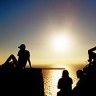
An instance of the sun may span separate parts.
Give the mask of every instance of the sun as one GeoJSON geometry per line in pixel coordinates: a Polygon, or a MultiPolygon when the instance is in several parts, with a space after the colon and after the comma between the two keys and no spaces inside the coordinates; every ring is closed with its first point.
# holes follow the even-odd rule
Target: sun
{"type": "Polygon", "coordinates": [[[55,36],[53,40],[53,44],[54,50],[59,51],[65,51],[69,49],[70,49],[71,45],[71,40],[69,36],[63,35],[58,35],[56,36],[55,36]]]}

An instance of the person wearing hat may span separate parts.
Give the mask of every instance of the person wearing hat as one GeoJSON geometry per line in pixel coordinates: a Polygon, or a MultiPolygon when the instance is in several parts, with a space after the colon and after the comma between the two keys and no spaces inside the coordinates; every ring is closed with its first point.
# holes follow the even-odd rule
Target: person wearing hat
{"type": "Polygon", "coordinates": [[[13,54],[11,54],[4,64],[8,64],[11,60],[12,59],[13,60],[13,64],[18,68],[25,68],[25,67],[27,63],[28,60],[30,68],[31,68],[30,54],[31,53],[27,50],[25,50],[26,48],[25,44],[21,44],[18,48],[20,49],[17,55],[18,57],[18,61],[16,58],[13,54]]]}

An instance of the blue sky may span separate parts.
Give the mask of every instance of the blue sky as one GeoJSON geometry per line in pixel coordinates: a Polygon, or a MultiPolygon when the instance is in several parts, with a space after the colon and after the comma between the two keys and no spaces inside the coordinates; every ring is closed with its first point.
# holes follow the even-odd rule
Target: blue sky
{"type": "Polygon", "coordinates": [[[96,0],[0,0],[0,42],[1,46],[0,50],[1,54],[0,55],[1,59],[0,62],[3,63],[12,52],[16,56],[18,51],[18,47],[21,43],[25,43],[28,49],[31,53],[31,59],[33,64],[41,64],[41,66],[45,64],[66,63],[70,64],[73,63],[85,63],[88,57],[87,56],[87,51],[90,47],[94,47],[96,43],[96,31],[95,33],[96,27],[96,0]],[[67,50],[65,51],[69,51],[71,49],[70,53],[64,53],[63,51],[65,50],[61,50],[62,52],[57,54],[57,52],[54,52],[54,48],[52,51],[52,38],[54,38],[56,34],[62,34],[65,29],[71,30],[70,31],[67,35],[71,36],[74,40],[72,49],[71,47],[67,50]]]}

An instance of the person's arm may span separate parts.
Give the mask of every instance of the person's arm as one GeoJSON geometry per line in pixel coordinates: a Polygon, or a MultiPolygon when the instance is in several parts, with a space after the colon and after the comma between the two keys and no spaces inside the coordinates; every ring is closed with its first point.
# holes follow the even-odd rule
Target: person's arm
{"type": "Polygon", "coordinates": [[[96,47],[94,47],[90,49],[89,48],[88,52],[91,52],[96,50],[96,47]]]}
{"type": "Polygon", "coordinates": [[[28,62],[31,69],[31,63],[30,58],[28,58],[28,62]]]}
{"type": "Polygon", "coordinates": [[[27,49],[28,55],[27,53],[28,57],[28,62],[31,69],[31,64],[30,57],[30,53],[27,49]]]}
{"type": "Polygon", "coordinates": [[[61,89],[61,79],[59,79],[57,87],[59,89],[61,89]]]}

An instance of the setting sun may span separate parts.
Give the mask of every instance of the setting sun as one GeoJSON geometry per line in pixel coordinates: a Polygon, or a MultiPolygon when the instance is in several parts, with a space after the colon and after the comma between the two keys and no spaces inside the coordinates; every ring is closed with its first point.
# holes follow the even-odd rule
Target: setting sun
{"type": "Polygon", "coordinates": [[[72,41],[69,36],[63,35],[59,35],[55,36],[53,40],[53,44],[54,50],[60,51],[64,51],[65,50],[66,52],[67,48],[69,50],[71,46],[71,42],[72,44],[71,40],[72,41]]]}

